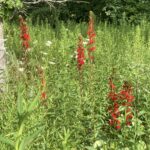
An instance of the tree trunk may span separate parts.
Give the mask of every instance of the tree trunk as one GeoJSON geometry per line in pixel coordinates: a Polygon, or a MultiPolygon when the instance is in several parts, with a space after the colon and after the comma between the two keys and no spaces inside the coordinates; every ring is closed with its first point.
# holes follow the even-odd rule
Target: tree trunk
{"type": "Polygon", "coordinates": [[[4,71],[6,66],[5,62],[6,64],[5,55],[5,51],[4,42],[3,27],[3,23],[1,17],[0,20],[0,91],[3,91],[4,90],[4,86],[5,80],[4,79],[5,75],[4,77],[4,71]]]}

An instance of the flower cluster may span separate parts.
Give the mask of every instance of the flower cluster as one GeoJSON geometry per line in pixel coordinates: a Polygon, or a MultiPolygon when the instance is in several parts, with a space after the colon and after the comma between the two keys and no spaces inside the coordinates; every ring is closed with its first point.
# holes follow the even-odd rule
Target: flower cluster
{"type": "Polygon", "coordinates": [[[96,32],[95,34],[94,27],[94,20],[92,12],[90,10],[89,18],[88,31],[87,32],[88,38],[89,40],[87,44],[88,46],[88,55],[91,62],[93,62],[94,58],[94,56],[92,54],[93,50],[94,52],[96,48],[94,44],[95,42],[96,32]]]}
{"type": "Polygon", "coordinates": [[[79,70],[81,70],[81,69],[85,62],[84,49],[82,36],[80,34],[79,39],[77,51],[77,65],[79,70]]]}
{"type": "Polygon", "coordinates": [[[21,33],[20,37],[22,41],[22,45],[24,49],[25,50],[26,50],[30,47],[29,43],[30,39],[30,36],[28,32],[28,28],[26,22],[23,18],[22,16],[19,16],[20,27],[21,33]]]}
{"type": "Polygon", "coordinates": [[[132,108],[131,110],[132,106],[132,103],[134,99],[134,96],[132,94],[132,89],[131,85],[127,82],[125,81],[123,86],[123,90],[121,91],[120,92],[120,100],[122,100],[126,101],[121,104],[126,107],[126,113],[125,111],[126,117],[126,125],[131,125],[131,120],[133,117],[132,108]]]}
{"type": "Polygon", "coordinates": [[[118,99],[118,95],[115,91],[116,88],[112,81],[112,79],[110,79],[109,83],[110,89],[109,96],[108,94],[109,99],[113,102],[112,107],[109,108],[109,112],[111,115],[111,119],[109,120],[109,124],[113,126],[117,129],[120,129],[121,127],[121,123],[119,119],[118,119],[120,115],[119,108],[118,99]]]}
{"type": "Polygon", "coordinates": [[[112,79],[109,80],[110,91],[108,95],[109,98],[113,103],[111,107],[109,107],[109,112],[111,115],[111,120],[110,118],[109,123],[112,127],[113,126],[117,129],[121,129],[121,120],[119,119],[122,114],[123,116],[122,112],[119,111],[119,108],[120,106],[125,107],[125,122],[127,126],[131,125],[131,121],[133,117],[132,108],[132,103],[134,99],[134,96],[132,94],[132,89],[131,84],[130,86],[128,82],[124,82],[124,84],[122,90],[118,93],[116,93],[116,88],[112,81],[112,79]]]}

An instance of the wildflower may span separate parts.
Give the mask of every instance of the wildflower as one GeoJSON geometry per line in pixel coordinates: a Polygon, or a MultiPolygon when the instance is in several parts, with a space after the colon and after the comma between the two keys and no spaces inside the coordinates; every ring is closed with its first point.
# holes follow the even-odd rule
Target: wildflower
{"type": "Polygon", "coordinates": [[[57,63],[50,61],[49,60],[49,64],[54,65],[57,63]]]}
{"type": "Polygon", "coordinates": [[[119,126],[118,124],[116,127],[117,130],[120,130],[121,128],[120,124],[119,126]]]}
{"type": "Polygon", "coordinates": [[[52,43],[51,41],[48,41],[44,44],[49,47],[50,47],[52,43]]]}
{"type": "Polygon", "coordinates": [[[23,72],[24,70],[24,68],[19,68],[18,70],[19,72],[23,72]]]}
{"type": "Polygon", "coordinates": [[[47,98],[46,92],[42,92],[41,95],[41,99],[44,100],[47,98]]]}
{"type": "Polygon", "coordinates": [[[45,71],[41,68],[43,67],[38,67],[37,70],[38,68],[38,73],[41,80],[41,100],[46,100],[47,99],[47,95],[45,90],[46,88],[46,82],[44,72],[45,71]]]}
{"type": "Polygon", "coordinates": [[[110,92],[108,96],[110,100],[111,99],[113,101],[117,100],[118,99],[118,95],[114,92],[110,92]]]}
{"type": "Polygon", "coordinates": [[[94,57],[91,53],[96,50],[96,47],[94,46],[96,34],[94,30],[94,20],[93,16],[92,11],[90,11],[89,16],[89,22],[87,34],[88,35],[88,39],[89,39],[87,44],[88,48],[88,53],[90,61],[93,62],[94,58],[94,57]]]}
{"type": "Polygon", "coordinates": [[[84,40],[83,45],[87,45],[88,43],[89,42],[85,41],[84,40]]]}
{"type": "Polygon", "coordinates": [[[81,69],[85,62],[84,49],[83,44],[83,40],[81,34],[79,37],[79,41],[77,51],[77,65],[79,70],[81,70],[81,69]]]}
{"type": "Polygon", "coordinates": [[[111,91],[115,89],[116,88],[112,81],[112,79],[109,79],[109,86],[111,90],[111,91]]]}
{"type": "Polygon", "coordinates": [[[26,24],[26,22],[21,15],[20,17],[19,15],[20,27],[21,33],[20,37],[22,40],[22,48],[23,46],[24,50],[28,50],[29,46],[30,47],[29,43],[30,39],[30,36],[28,32],[28,28],[26,24]]]}
{"type": "Polygon", "coordinates": [[[48,56],[48,53],[41,51],[40,53],[46,56],[47,54],[48,56]]]}

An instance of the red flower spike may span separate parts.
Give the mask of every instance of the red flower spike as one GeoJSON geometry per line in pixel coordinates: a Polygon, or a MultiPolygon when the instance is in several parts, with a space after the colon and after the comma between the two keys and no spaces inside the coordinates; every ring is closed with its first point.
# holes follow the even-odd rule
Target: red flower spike
{"type": "Polygon", "coordinates": [[[116,88],[112,81],[112,79],[110,79],[109,82],[110,89],[113,90],[116,88]]]}
{"type": "Polygon", "coordinates": [[[120,124],[119,126],[118,124],[116,127],[117,130],[120,130],[121,128],[120,124]]]}
{"type": "Polygon", "coordinates": [[[126,125],[129,126],[131,125],[131,122],[126,122],[126,125]]]}
{"type": "Polygon", "coordinates": [[[46,93],[47,92],[42,92],[41,95],[41,99],[44,100],[47,98],[46,93]]]}
{"type": "Polygon", "coordinates": [[[118,100],[118,95],[116,93],[112,92],[110,92],[108,96],[110,100],[114,101],[118,100]]]}
{"type": "Polygon", "coordinates": [[[77,51],[77,65],[79,70],[81,70],[81,69],[85,62],[84,49],[83,44],[83,40],[81,34],[79,37],[79,41],[77,51]]]}
{"type": "Polygon", "coordinates": [[[30,47],[29,43],[30,39],[30,36],[28,32],[28,28],[25,21],[22,16],[19,16],[20,26],[20,31],[21,29],[20,33],[21,32],[20,38],[22,39],[22,47],[26,50],[30,47]]]}
{"type": "Polygon", "coordinates": [[[134,96],[132,94],[132,89],[131,85],[127,82],[124,83],[123,88],[119,93],[117,93],[115,92],[115,88],[116,88],[112,81],[112,79],[109,80],[110,91],[108,95],[108,98],[113,102],[112,106],[109,107],[109,110],[108,110],[111,116],[111,120],[110,118],[109,123],[110,125],[115,127],[115,129],[120,130],[121,128],[121,122],[122,121],[118,120],[118,117],[120,116],[121,112],[119,112],[119,109],[120,105],[126,107],[126,125],[128,126],[132,125],[132,121],[131,123],[133,117],[132,108],[132,103],[134,99],[134,96]]]}
{"type": "Polygon", "coordinates": [[[109,121],[109,125],[112,125],[110,126],[114,125],[114,122],[111,118],[109,121]]]}

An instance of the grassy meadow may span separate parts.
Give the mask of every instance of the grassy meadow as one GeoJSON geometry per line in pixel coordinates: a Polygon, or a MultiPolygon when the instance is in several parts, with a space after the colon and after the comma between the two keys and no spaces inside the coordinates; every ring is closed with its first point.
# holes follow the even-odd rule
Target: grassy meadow
{"type": "Polygon", "coordinates": [[[96,49],[94,52],[94,61],[91,65],[88,61],[88,55],[85,49],[86,60],[81,75],[77,68],[76,53],[78,41],[78,37],[80,33],[83,35],[84,45],[86,50],[87,32],[88,23],[83,22],[78,24],[70,21],[66,23],[60,22],[56,28],[49,27],[48,23],[35,24],[33,25],[29,19],[28,24],[30,36],[30,48],[28,54],[28,64],[26,69],[23,68],[21,59],[23,54],[20,37],[20,29],[18,24],[11,24],[5,23],[5,40],[7,62],[6,77],[6,83],[5,92],[0,94],[0,149],[3,150],[85,150],[150,150],[150,29],[150,23],[144,21],[139,25],[135,26],[124,23],[120,26],[116,25],[110,25],[107,23],[95,23],[96,41],[96,49]],[[132,109],[133,111],[132,126],[127,126],[122,124],[119,131],[109,125],[108,121],[110,117],[108,110],[110,102],[108,97],[109,89],[108,81],[111,76],[118,91],[121,90],[124,81],[128,81],[132,85],[134,98],[132,109]],[[42,68],[46,83],[45,90],[47,97],[43,102],[40,98],[41,83],[37,68],[42,68]]]}

